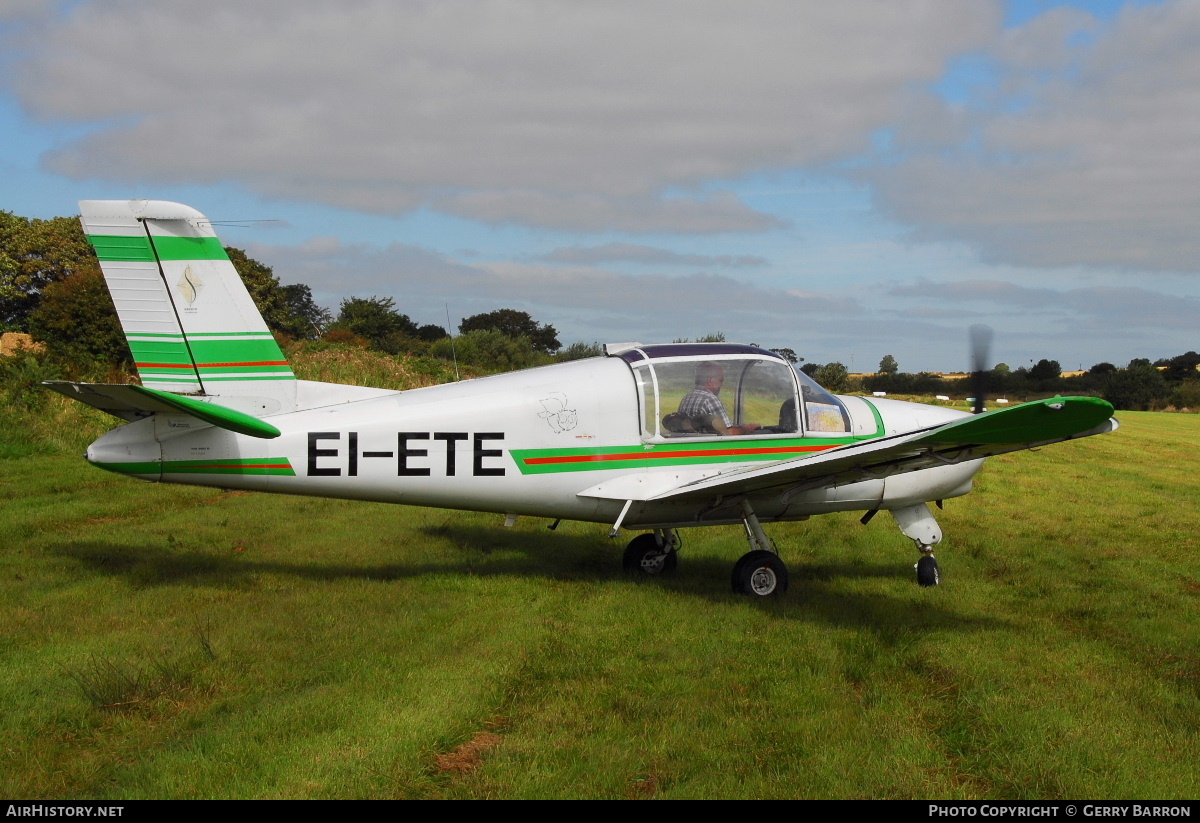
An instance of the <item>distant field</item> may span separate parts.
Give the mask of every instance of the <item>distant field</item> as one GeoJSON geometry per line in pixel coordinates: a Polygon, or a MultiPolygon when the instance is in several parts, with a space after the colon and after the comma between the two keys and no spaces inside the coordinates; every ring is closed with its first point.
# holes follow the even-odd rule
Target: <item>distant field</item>
{"type": "Polygon", "coordinates": [[[1194,798],[1200,795],[1200,482],[1197,475],[1200,416],[1122,413],[1119,433],[989,460],[973,495],[946,503],[941,587],[921,590],[914,582],[915,551],[885,514],[863,527],[852,513],[769,527],[792,570],[792,589],[783,601],[755,602],[729,593],[729,567],[746,548],[739,528],[687,529],[679,571],[671,579],[633,580],[620,574],[621,541],[608,541],[601,526],[524,520],[506,531],[500,517],[145,484],[92,469],[76,456],[25,445],[9,433],[0,448],[0,796],[15,798],[389,798],[575,797],[1194,798]]]}

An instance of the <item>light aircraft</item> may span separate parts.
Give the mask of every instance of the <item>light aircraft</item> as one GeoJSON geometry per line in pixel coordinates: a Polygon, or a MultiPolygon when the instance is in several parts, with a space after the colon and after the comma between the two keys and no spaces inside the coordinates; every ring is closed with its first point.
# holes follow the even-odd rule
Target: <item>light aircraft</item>
{"type": "Polygon", "coordinates": [[[205,215],[185,205],[162,201],[81,201],[81,221],[97,254],[136,364],[142,385],[51,382],[49,388],[128,421],[89,446],[86,459],[95,466],[142,480],[495,512],[512,524],[518,515],[603,523],[614,537],[623,529],[643,531],[625,549],[624,568],[653,576],[675,569],[684,527],[742,523],[751,549],[733,565],[732,588],[758,598],[785,592],[789,573],[761,523],[800,520],[832,511],[889,511],[920,552],[916,577],[923,586],[940,582],[934,551],[943,535],[927,503],[967,494],[985,457],[1116,430],[1111,405],[1093,397],[1057,397],[979,414],[887,399],[832,395],[774,352],[740,344],[608,344],[604,356],[415,390],[397,391],[299,380],[257,310],[205,215]],[[722,393],[716,405],[697,415],[694,390],[722,393]]]}

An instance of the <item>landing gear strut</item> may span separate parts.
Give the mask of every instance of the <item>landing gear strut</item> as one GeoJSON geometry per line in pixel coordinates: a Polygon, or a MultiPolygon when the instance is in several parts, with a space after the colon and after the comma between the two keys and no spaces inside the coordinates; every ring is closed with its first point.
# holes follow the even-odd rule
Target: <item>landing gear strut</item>
{"type": "Polygon", "coordinates": [[[673,571],[677,565],[677,551],[681,545],[681,541],[674,529],[658,529],[651,533],[642,534],[636,537],[628,544],[623,557],[623,567],[626,572],[639,572],[646,575],[655,576],[673,571]]]}
{"type": "Polygon", "coordinates": [[[767,536],[748,501],[743,499],[740,505],[751,551],[744,555],[735,563],[731,577],[732,591],[754,597],[765,597],[781,595],[788,589],[789,577],[787,566],[780,558],[773,544],[767,536]]]}

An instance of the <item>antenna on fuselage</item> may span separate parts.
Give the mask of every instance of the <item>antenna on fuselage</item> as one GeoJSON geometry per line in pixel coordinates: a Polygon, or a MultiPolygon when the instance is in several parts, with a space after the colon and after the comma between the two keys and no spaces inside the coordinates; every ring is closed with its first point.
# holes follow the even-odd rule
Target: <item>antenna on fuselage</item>
{"type": "Polygon", "coordinates": [[[455,347],[451,324],[448,302],[444,304],[447,318],[447,330],[450,336],[452,353],[452,357],[454,364],[456,376],[456,382],[460,382],[459,368],[457,363],[455,347]]]}

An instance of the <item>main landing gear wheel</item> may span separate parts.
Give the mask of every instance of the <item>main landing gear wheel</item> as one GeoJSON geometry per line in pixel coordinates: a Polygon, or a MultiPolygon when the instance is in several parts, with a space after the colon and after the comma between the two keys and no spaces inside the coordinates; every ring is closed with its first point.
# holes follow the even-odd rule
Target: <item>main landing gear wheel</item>
{"type": "Polygon", "coordinates": [[[677,567],[677,553],[673,549],[659,545],[655,535],[649,532],[634,538],[628,545],[623,556],[623,567],[626,572],[639,572],[652,576],[668,573],[677,567]]]}
{"type": "Polygon", "coordinates": [[[734,592],[754,597],[766,597],[783,594],[788,588],[789,577],[786,565],[777,555],[765,550],[756,550],[743,555],[734,566],[731,578],[732,588],[734,592]]]}
{"type": "Polygon", "coordinates": [[[936,586],[940,584],[940,578],[939,567],[935,557],[931,553],[921,557],[916,564],[917,580],[918,584],[923,587],[936,586]]]}

